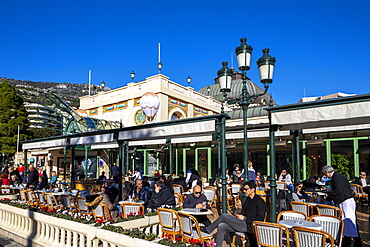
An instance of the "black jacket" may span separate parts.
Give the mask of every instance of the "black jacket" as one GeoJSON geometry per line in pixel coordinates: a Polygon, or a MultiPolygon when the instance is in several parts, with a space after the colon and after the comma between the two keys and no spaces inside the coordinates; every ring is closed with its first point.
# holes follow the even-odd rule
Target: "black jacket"
{"type": "Polygon", "coordinates": [[[331,191],[327,192],[328,196],[332,197],[334,202],[339,205],[339,204],[348,199],[353,197],[353,194],[351,189],[347,178],[342,174],[338,172],[334,172],[331,179],[331,191]]]}
{"type": "Polygon", "coordinates": [[[248,197],[245,202],[242,208],[241,214],[245,216],[246,218],[247,232],[249,233],[253,233],[252,226],[252,222],[255,221],[264,221],[265,216],[267,208],[265,201],[262,198],[255,194],[255,195],[252,199],[248,197]]]}
{"type": "Polygon", "coordinates": [[[209,208],[206,196],[203,194],[199,196],[201,197],[198,198],[194,196],[196,195],[193,194],[191,194],[187,196],[184,201],[183,208],[195,208],[197,204],[201,203],[206,202],[206,207],[209,208]]]}
{"type": "MultiPolygon", "coordinates": [[[[360,178],[357,177],[354,182],[356,184],[363,186],[360,178]]],[[[367,178],[366,176],[365,180],[367,185],[370,186],[370,178],[367,178]]]]}
{"type": "Polygon", "coordinates": [[[149,203],[148,207],[156,209],[162,207],[174,207],[176,204],[174,193],[165,186],[158,192],[159,193],[154,192],[149,202],[149,203]]]}
{"type": "Polygon", "coordinates": [[[36,187],[38,183],[38,177],[39,177],[38,173],[36,169],[35,169],[31,171],[29,171],[27,178],[28,182],[27,183],[28,187],[36,188],[36,187]]]}

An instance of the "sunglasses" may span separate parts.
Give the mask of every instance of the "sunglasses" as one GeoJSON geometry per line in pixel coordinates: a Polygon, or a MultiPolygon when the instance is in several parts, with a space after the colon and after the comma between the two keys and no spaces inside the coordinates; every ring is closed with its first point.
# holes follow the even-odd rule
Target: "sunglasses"
{"type": "Polygon", "coordinates": [[[201,192],[194,192],[194,194],[201,194],[201,192]]]}
{"type": "Polygon", "coordinates": [[[247,191],[251,188],[243,188],[243,191],[247,191]]]}
{"type": "Polygon", "coordinates": [[[302,188],[304,186],[297,186],[298,188],[302,188]]]}

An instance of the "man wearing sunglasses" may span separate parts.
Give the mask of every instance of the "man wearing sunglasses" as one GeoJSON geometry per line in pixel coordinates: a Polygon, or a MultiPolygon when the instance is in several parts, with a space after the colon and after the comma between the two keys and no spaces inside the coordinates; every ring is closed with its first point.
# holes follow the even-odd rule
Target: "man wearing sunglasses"
{"type": "MultiPolygon", "coordinates": [[[[202,193],[202,189],[199,185],[195,185],[193,189],[193,194],[191,194],[186,197],[184,201],[183,208],[192,208],[209,209],[206,196],[202,193]]],[[[197,216],[193,216],[198,220],[198,222],[203,224],[208,227],[211,223],[209,219],[208,219],[206,215],[195,215],[197,216]]]]}
{"type": "Polygon", "coordinates": [[[266,204],[264,200],[255,193],[256,186],[254,181],[249,181],[244,185],[243,190],[247,198],[242,208],[241,214],[235,214],[234,216],[225,213],[220,215],[220,217],[209,226],[201,229],[202,231],[208,233],[212,233],[217,227],[216,240],[216,246],[222,246],[224,239],[229,244],[231,241],[229,233],[232,232],[246,232],[248,236],[250,247],[258,247],[252,228],[252,221],[264,221],[265,216],[266,212],[266,204]]]}

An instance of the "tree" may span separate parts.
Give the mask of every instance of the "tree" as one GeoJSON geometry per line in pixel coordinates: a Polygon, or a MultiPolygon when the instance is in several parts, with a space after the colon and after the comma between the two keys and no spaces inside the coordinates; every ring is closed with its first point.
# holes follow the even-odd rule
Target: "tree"
{"type": "Polygon", "coordinates": [[[332,154],[331,157],[331,161],[332,165],[335,170],[336,171],[343,174],[343,175],[347,177],[348,180],[350,180],[351,174],[349,166],[350,162],[348,158],[346,158],[346,156],[339,153],[337,154],[332,154]]]}
{"type": "Polygon", "coordinates": [[[27,113],[24,107],[23,102],[23,98],[17,95],[15,88],[7,81],[0,82],[0,152],[4,152],[8,157],[13,155],[16,151],[18,126],[20,126],[20,141],[25,140],[29,137],[29,122],[27,118],[27,113]]]}

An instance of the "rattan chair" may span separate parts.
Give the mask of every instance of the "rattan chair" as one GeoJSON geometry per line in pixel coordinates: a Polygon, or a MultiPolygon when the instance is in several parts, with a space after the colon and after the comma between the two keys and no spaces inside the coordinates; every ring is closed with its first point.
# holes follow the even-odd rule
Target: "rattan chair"
{"type": "Polygon", "coordinates": [[[327,247],[329,246],[334,247],[334,240],[332,236],[328,233],[324,231],[315,230],[303,227],[294,226],[292,229],[296,247],[327,247]]]}
{"type": "Polygon", "coordinates": [[[84,215],[92,215],[92,213],[89,209],[89,207],[85,205],[86,199],[85,197],[76,197],[75,200],[78,213],[84,215]]]}
{"type": "Polygon", "coordinates": [[[177,235],[181,235],[180,227],[177,223],[176,225],[176,221],[178,218],[177,212],[173,210],[169,209],[162,208],[158,208],[158,213],[159,223],[162,228],[162,232],[163,234],[167,234],[171,236],[172,240],[175,240],[175,236],[177,235]]]}
{"type": "Polygon", "coordinates": [[[101,219],[106,220],[110,220],[111,218],[111,216],[108,208],[106,204],[102,203],[99,203],[99,204],[92,208],[92,213],[95,220],[101,219]]]}
{"type": "Polygon", "coordinates": [[[126,218],[131,215],[144,215],[144,210],[145,210],[143,205],[142,204],[134,203],[121,203],[120,205],[122,213],[122,218],[126,218]]]}
{"type": "Polygon", "coordinates": [[[327,232],[328,233],[333,237],[335,246],[340,247],[342,243],[344,223],[342,219],[335,216],[321,215],[315,215],[309,218],[309,220],[319,224],[323,227],[323,231],[327,232]]]}
{"type": "Polygon", "coordinates": [[[363,203],[362,199],[368,200],[367,195],[368,194],[364,193],[363,188],[361,185],[351,183],[350,186],[352,191],[354,195],[354,197],[358,202],[363,204],[364,202],[363,203]]]}
{"type": "Polygon", "coordinates": [[[304,213],[295,211],[283,211],[279,213],[277,217],[277,222],[279,222],[281,220],[307,220],[308,218],[304,213]]]}
{"type": "Polygon", "coordinates": [[[292,211],[296,211],[304,213],[307,217],[309,217],[313,215],[313,206],[311,204],[303,202],[292,201],[290,202],[292,209],[292,211]]]}
{"type": "Polygon", "coordinates": [[[327,205],[321,204],[319,204],[315,206],[319,215],[324,215],[335,216],[341,218],[343,213],[342,211],[339,207],[327,205]]]}
{"type": "Polygon", "coordinates": [[[205,233],[200,231],[200,228],[197,220],[194,216],[180,212],[178,212],[178,218],[181,234],[184,242],[189,243],[189,241],[193,239],[195,240],[199,240],[201,244],[203,244],[207,242],[210,242],[213,238],[214,237],[210,234],[205,233]]]}
{"type": "Polygon", "coordinates": [[[260,246],[279,247],[284,246],[289,247],[290,245],[290,235],[289,230],[286,226],[279,224],[267,222],[265,222],[256,221],[252,223],[253,230],[256,238],[257,244],[260,246]]]}

